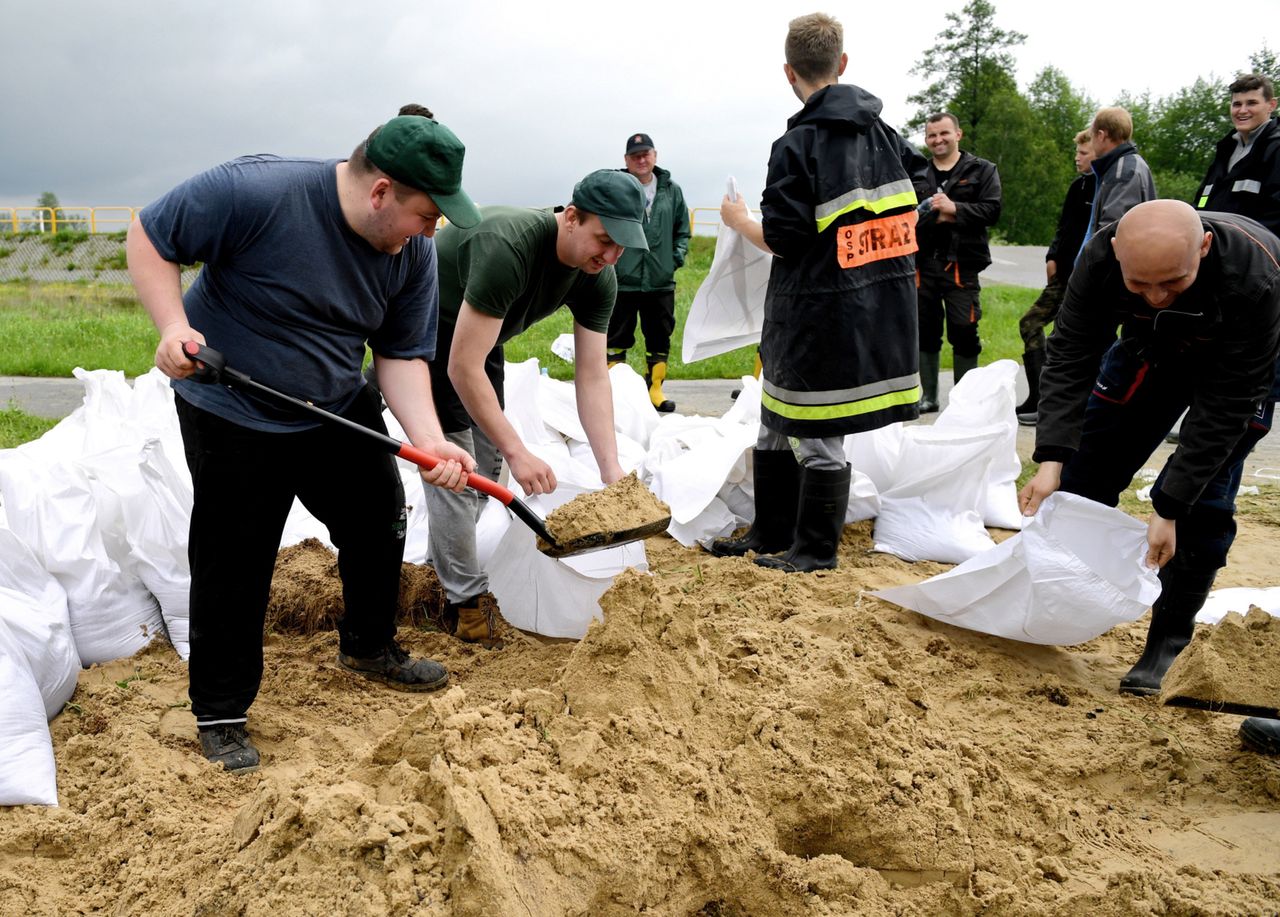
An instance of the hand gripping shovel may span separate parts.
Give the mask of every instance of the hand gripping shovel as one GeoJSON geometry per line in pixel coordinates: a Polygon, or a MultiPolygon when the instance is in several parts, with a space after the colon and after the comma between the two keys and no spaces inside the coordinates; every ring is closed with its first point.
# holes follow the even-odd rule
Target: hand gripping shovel
{"type": "MultiPolygon", "coordinates": [[[[310,403],[277,391],[253,380],[246,374],[226,365],[223,355],[218,351],[194,341],[183,342],[183,353],[198,367],[192,379],[199,382],[223,384],[245,392],[260,395],[331,423],[342,426],[376,442],[386,451],[429,470],[435,467],[442,460],[417,448],[318,407],[310,403]]],[[[542,519],[510,491],[499,484],[475,473],[468,473],[466,485],[496,499],[509,509],[541,539],[539,550],[552,557],[559,558],[586,553],[645,538],[666,530],[670,518],[623,531],[590,534],[563,544],[551,535],[542,519]]]]}

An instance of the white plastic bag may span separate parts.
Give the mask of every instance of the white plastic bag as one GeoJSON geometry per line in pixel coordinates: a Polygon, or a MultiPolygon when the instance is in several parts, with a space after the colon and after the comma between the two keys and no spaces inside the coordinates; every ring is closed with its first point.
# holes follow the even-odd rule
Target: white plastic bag
{"type": "MultiPolygon", "coordinates": [[[[515,627],[547,636],[578,639],[584,636],[592,619],[600,617],[599,598],[623,569],[630,567],[648,570],[643,543],[631,543],[574,557],[555,559],[538,552],[533,532],[524,523],[511,523],[486,566],[490,588],[497,599],[504,618],[515,627]]],[[[540,513],[547,508],[538,499],[530,498],[529,505],[540,513]]],[[[569,498],[571,488],[564,488],[553,495],[558,498],[569,498]]]]}
{"type": "MultiPolygon", "coordinates": [[[[36,557],[13,532],[0,528],[0,621],[8,625],[12,636],[23,651],[30,671],[39,690],[46,719],[53,719],[73,695],[81,665],[72,638],[65,590],[40,564],[36,557]]],[[[0,690],[0,699],[7,696],[0,690]]]]}
{"type": "Polygon", "coordinates": [[[1034,519],[1028,519],[1020,533],[949,571],[919,583],[876,591],[872,595],[952,625],[1015,640],[1046,645],[1073,645],[1092,639],[1119,624],[1138,619],[1160,594],[1158,574],[1142,565],[1147,551],[1146,525],[1122,512],[1072,494],[1058,492],[1045,499],[1034,519]]]}
{"type": "Polygon", "coordinates": [[[98,509],[89,480],[74,461],[39,465],[23,452],[25,446],[0,454],[0,493],[6,506],[10,527],[66,591],[72,632],[77,652],[84,666],[130,656],[148,644],[163,626],[157,602],[137,577],[125,571],[109,552],[97,520],[98,509]]]}
{"type": "Polygon", "coordinates": [[[759,343],[763,324],[764,302],[773,257],[757,247],[728,226],[720,224],[713,261],[706,277],[695,294],[683,331],[682,360],[686,364],[745,346],[759,343]]]}
{"type": "Polygon", "coordinates": [[[965,432],[922,426],[905,427],[891,481],[880,493],[881,508],[874,527],[874,549],[911,561],[927,560],[957,564],[991,548],[994,543],[983,525],[981,508],[984,503],[993,442],[1004,434],[1003,425],[996,424],[965,432]]]}
{"type": "Polygon", "coordinates": [[[20,643],[11,632],[7,622],[0,617],[0,746],[0,806],[31,804],[57,805],[56,772],[50,735],[40,690],[20,643]]]}
{"type": "Polygon", "coordinates": [[[989,365],[972,370],[952,389],[947,407],[938,417],[934,427],[962,432],[995,424],[1004,425],[1004,434],[993,442],[986,490],[980,510],[984,523],[989,526],[1018,530],[1023,519],[1018,506],[1016,482],[1021,472],[1021,462],[1017,452],[1016,393],[1016,378],[1021,368],[1013,360],[999,360],[989,365]]]}

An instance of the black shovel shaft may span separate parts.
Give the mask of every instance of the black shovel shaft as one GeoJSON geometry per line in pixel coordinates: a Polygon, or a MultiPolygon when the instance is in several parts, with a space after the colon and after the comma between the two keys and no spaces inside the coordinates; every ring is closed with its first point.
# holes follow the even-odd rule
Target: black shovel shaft
{"type": "MultiPolygon", "coordinates": [[[[183,351],[198,367],[193,377],[197,382],[218,383],[267,397],[331,424],[339,425],[376,442],[386,451],[429,470],[440,463],[441,459],[418,448],[297,398],[278,391],[252,379],[246,374],[227,366],[220,352],[194,341],[183,342],[183,351]]],[[[558,545],[541,519],[511,491],[496,482],[472,472],[467,475],[467,486],[499,500],[549,545],[558,545]]]]}

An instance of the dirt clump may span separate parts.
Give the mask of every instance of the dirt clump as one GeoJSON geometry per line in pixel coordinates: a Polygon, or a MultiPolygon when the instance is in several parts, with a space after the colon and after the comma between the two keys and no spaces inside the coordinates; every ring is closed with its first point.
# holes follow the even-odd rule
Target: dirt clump
{"type": "MultiPolygon", "coordinates": [[[[266,614],[266,631],[285,634],[310,634],[335,629],[345,609],[336,553],[317,539],[309,538],[279,551],[273,576],[266,614]]],[[[428,565],[404,563],[401,569],[397,624],[417,627],[430,622],[438,625],[443,616],[446,602],[445,593],[433,568],[428,565]]]]}

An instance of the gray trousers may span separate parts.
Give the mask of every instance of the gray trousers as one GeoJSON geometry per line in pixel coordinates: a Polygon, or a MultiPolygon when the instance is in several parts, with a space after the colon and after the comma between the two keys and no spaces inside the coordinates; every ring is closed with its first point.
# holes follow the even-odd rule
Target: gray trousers
{"type": "Polygon", "coordinates": [[[801,465],[816,471],[842,471],[847,463],[844,452],[844,436],[816,438],[792,438],[761,425],[758,436],[756,448],[761,451],[779,451],[793,448],[801,465]]]}
{"type": "MultiPolygon", "coordinates": [[[[457,493],[423,483],[423,487],[428,515],[428,561],[434,568],[450,603],[460,603],[488,590],[488,580],[477,559],[476,540],[476,523],[489,497],[470,488],[457,493]]],[[[502,458],[495,446],[479,428],[474,427],[460,432],[446,434],[449,441],[464,449],[476,459],[476,473],[496,481],[501,474],[502,458]]]]}

